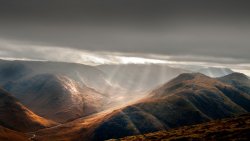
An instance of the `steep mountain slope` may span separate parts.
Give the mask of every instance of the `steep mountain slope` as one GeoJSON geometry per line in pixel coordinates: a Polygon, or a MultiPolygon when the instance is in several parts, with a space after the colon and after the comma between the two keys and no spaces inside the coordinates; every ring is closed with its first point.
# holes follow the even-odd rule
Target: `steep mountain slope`
{"type": "Polygon", "coordinates": [[[198,72],[211,77],[222,77],[229,74],[233,73],[233,71],[231,69],[227,68],[221,68],[209,67],[207,68],[203,68],[198,70],[197,72],[198,72]]]}
{"type": "Polygon", "coordinates": [[[80,84],[73,80],[65,76],[60,75],[48,74],[41,74],[33,76],[33,77],[10,83],[5,84],[5,89],[9,91],[25,105],[35,112],[42,116],[59,122],[63,122],[77,118],[97,112],[102,110],[105,99],[103,95],[92,89],[82,84],[80,84]]]}
{"type": "Polygon", "coordinates": [[[129,90],[137,91],[140,90],[149,90],[159,85],[164,83],[169,80],[179,75],[179,74],[189,72],[189,71],[177,68],[173,68],[168,66],[169,65],[161,64],[125,64],[123,65],[102,65],[98,66],[99,69],[106,73],[107,77],[107,80],[113,83],[123,87],[129,90]]]}
{"type": "Polygon", "coordinates": [[[167,141],[176,140],[197,140],[195,141],[202,140],[200,141],[209,140],[239,140],[244,141],[242,140],[248,141],[250,137],[250,116],[248,113],[247,115],[243,115],[238,117],[224,119],[222,120],[218,120],[202,124],[191,126],[187,126],[175,129],[165,131],[161,131],[142,135],[126,137],[118,140],[114,139],[109,141],[158,141],[165,140],[163,141],[169,140],[167,141]]]}
{"type": "Polygon", "coordinates": [[[11,130],[4,127],[0,126],[0,140],[3,141],[29,141],[29,138],[23,133],[11,130]]]}
{"type": "Polygon", "coordinates": [[[104,140],[112,138],[116,138],[146,133],[179,127],[187,125],[191,125],[222,118],[230,117],[246,113],[250,111],[250,98],[248,94],[242,92],[230,85],[224,83],[216,79],[197,73],[191,74],[182,74],[169,82],[152,91],[148,96],[128,106],[104,113],[95,115],[77,120],[57,127],[38,131],[37,133],[37,139],[46,140],[50,139],[57,140],[61,140],[67,138],[67,140],[76,140],[80,139],[93,140],[104,140]]]}
{"type": "Polygon", "coordinates": [[[45,119],[35,114],[27,108],[17,101],[17,100],[4,90],[0,89],[0,125],[4,126],[10,129],[26,132],[27,131],[32,131],[43,128],[53,126],[51,125],[55,125],[55,123],[51,121],[45,119]]]}

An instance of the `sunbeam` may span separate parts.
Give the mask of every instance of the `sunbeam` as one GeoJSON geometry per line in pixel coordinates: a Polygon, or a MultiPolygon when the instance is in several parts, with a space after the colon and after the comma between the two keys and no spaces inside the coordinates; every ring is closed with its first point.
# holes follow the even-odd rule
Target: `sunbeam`
{"type": "Polygon", "coordinates": [[[150,76],[151,69],[151,65],[146,65],[144,69],[139,71],[141,71],[141,72],[139,80],[137,86],[136,85],[135,90],[140,91],[145,90],[143,86],[144,86],[144,83],[147,83],[148,79],[147,81],[149,74],[150,76]]]}

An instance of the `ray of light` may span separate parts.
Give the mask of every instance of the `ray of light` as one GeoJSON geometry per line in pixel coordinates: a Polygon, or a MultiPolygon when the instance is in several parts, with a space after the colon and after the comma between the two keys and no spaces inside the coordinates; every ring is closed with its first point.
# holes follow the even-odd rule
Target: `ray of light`
{"type": "Polygon", "coordinates": [[[210,68],[207,68],[206,70],[208,74],[208,76],[214,77],[214,74],[212,72],[210,68]]]}
{"type": "MultiPolygon", "coordinates": [[[[129,91],[131,91],[135,90],[136,86],[135,86],[134,82],[136,82],[139,77],[140,80],[140,76],[138,77],[139,76],[135,76],[137,75],[137,71],[140,71],[139,68],[136,68],[136,69],[132,71],[129,77],[131,78],[129,81],[128,86],[127,87],[129,91]]],[[[122,80],[127,79],[126,77],[128,76],[122,76],[122,80]]],[[[127,72],[131,71],[126,69],[125,68],[126,72],[127,72]]]]}
{"type": "Polygon", "coordinates": [[[141,90],[142,86],[143,88],[144,83],[148,83],[147,82],[148,75],[150,75],[151,69],[151,65],[146,65],[145,69],[141,70],[142,74],[141,72],[140,77],[137,85],[135,89],[137,90],[141,90]]]}
{"type": "Polygon", "coordinates": [[[167,70],[165,65],[161,65],[160,68],[161,66],[160,75],[159,73],[160,78],[159,78],[161,83],[166,83],[167,80],[165,80],[167,77],[167,73],[166,75],[167,71],[167,70]]]}
{"type": "MultiPolygon", "coordinates": [[[[116,67],[115,65],[111,71],[108,72],[110,73],[105,74],[107,79],[108,83],[111,84],[112,88],[117,87],[121,87],[120,86],[116,84],[113,80],[115,76],[119,71],[120,66],[118,64],[116,67]]],[[[111,94],[113,93],[113,89],[111,89],[111,87],[108,86],[104,88],[103,91],[104,93],[111,94]]]]}

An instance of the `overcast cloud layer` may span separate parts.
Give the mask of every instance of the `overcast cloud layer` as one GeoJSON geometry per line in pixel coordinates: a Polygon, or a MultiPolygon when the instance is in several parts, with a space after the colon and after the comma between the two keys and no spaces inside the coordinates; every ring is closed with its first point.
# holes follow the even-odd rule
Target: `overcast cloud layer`
{"type": "MultiPolygon", "coordinates": [[[[23,1],[19,0],[0,0],[0,58],[17,58],[53,60],[61,61],[68,60],[79,62],[76,56],[68,55],[59,55],[57,59],[47,51],[81,52],[84,53],[101,55],[104,59],[113,55],[145,58],[159,60],[176,61],[203,62],[225,64],[250,64],[250,6],[249,2],[241,0],[223,0],[219,1],[209,0],[108,0],[27,0],[23,1]],[[70,57],[73,59],[61,59],[70,57]]],[[[92,58],[85,57],[86,64],[90,63],[92,58]]],[[[111,62],[115,62],[115,59],[111,57],[111,62]]]]}

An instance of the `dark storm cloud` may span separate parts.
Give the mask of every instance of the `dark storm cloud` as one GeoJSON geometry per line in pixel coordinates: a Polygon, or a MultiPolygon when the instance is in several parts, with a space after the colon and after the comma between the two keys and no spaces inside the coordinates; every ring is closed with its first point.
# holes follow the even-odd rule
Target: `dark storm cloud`
{"type": "Polygon", "coordinates": [[[49,45],[50,47],[57,46],[68,48],[68,47],[87,50],[98,51],[128,52],[143,53],[150,53],[174,55],[200,55],[233,58],[241,58],[250,60],[250,56],[248,55],[250,43],[249,39],[250,35],[250,7],[249,2],[241,0],[223,0],[219,1],[209,0],[24,0],[0,0],[0,38],[14,40],[19,40],[35,44],[49,45]]]}
{"type": "Polygon", "coordinates": [[[19,16],[38,19],[43,18],[62,18],[66,21],[65,17],[68,18],[77,18],[74,20],[81,20],[97,18],[103,20],[112,18],[117,19],[131,18],[142,19],[150,20],[156,18],[168,18],[172,16],[187,16],[192,15],[209,16],[223,15],[238,16],[242,16],[246,15],[249,11],[249,6],[247,1],[237,0],[222,0],[218,1],[214,0],[176,0],[27,0],[23,1],[17,0],[1,0],[0,10],[2,16],[8,17],[23,18],[19,16]]]}

